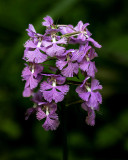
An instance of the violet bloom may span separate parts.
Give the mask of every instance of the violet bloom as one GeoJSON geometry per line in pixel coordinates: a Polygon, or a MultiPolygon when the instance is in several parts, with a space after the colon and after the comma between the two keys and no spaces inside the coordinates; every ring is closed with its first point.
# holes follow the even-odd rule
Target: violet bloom
{"type": "Polygon", "coordinates": [[[25,30],[28,31],[28,34],[31,38],[42,37],[42,35],[38,33],[36,33],[36,31],[33,25],[31,24],[30,23],[28,29],[25,30]]]}
{"type": "Polygon", "coordinates": [[[87,29],[86,27],[90,24],[88,23],[83,24],[82,20],[81,22],[80,20],[77,25],[74,29],[78,32],[80,32],[77,37],[77,39],[79,39],[83,41],[84,41],[88,38],[87,37],[91,35],[91,34],[87,29]]]}
{"type": "MultiPolygon", "coordinates": [[[[37,87],[38,84],[42,78],[42,75],[40,73],[42,72],[43,68],[43,67],[37,64],[32,64],[32,67],[26,66],[22,72],[23,81],[24,80],[26,80],[25,89],[28,88],[32,89],[31,90],[37,87]]],[[[27,91],[28,93],[28,90],[27,91]]]]}
{"type": "Polygon", "coordinates": [[[47,16],[42,19],[46,20],[43,22],[42,23],[43,26],[50,27],[53,25],[53,19],[49,16],[47,16]]]}
{"type": "Polygon", "coordinates": [[[31,100],[31,101],[35,102],[34,103],[33,107],[27,109],[27,110],[25,114],[25,120],[28,120],[29,116],[34,113],[38,111],[38,108],[42,106],[43,105],[49,104],[47,103],[49,102],[45,102],[42,96],[42,93],[39,91],[35,93],[32,93],[32,97],[33,96],[31,100]]]}
{"type": "Polygon", "coordinates": [[[42,126],[46,131],[51,130],[56,130],[56,129],[59,125],[59,121],[58,116],[55,112],[57,109],[57,105],[55,104],[50,103],[52,104],[47,104],[42,107],[44,108],[38,108],[38,110],[36,114],[37,119],[40,120],[45,119],[45,121],[43,125],[42,126]]]}
{"type": "Polygon", "coordinates": [[[95,124],[95,111],[91,108],[87,106],[86,102],[82,103],[81,107],[86,111],[88,112],[88,116],[86,118],[86,120],[85,120],[88,125],[94,126],[95,124]]]}
{"type": "Polygon", "coordinates": [[[77,37],[77,39],[79,39],[83,41],[88,41],[92,42],[95,47],[100,48],[102,47],[100,44],[90,37],[91,35],[91,34],[86,27],[90,24],[88,23],[83,24],[82,20],[81,22],[80,20],[77,25],[74,29],[79,32],[80,32],[77,37]]]}
{"type": "Polygon", "coordinates": [[[80,45],[79,50],[77,50],[77,51],[73,53],[73,59],[77,61],[77,62],[81,62],[86,56],[88,52],[91,48],[91,46],[89,46],[88,42],[84,45],[80,45]]]}
{"type": "Polygon", "coordinates": [[[97,56],[97,55],[94,49],[92,48],[90,48],[90,49],[86,54],[83,59],[79,64],[79,68],[83,71],[86,71],[88,76],[93,77],[95,76],[95,72],[97,72],[97,69],[95,65],[95,62],[90,61],[95,57],[97,56]]]}
{"type": "Polygon", "coordinates": [[[102,99],[101,94],[96,90],[102,89],[102,87],[103,86],[99,85],[99,81],[95,79],[92,79],[91,83],[91,87],[90,88],[86,81],[88,79],[86,78],[82,85],[77,87],[76,90],[76,91],[82,100],[83,99],[85,101],[86,101],[87,106],[92,108],[97,109],[98,106],[100,106],[98,105],[102,103],[102,99]]]}
{"type": "Polygon", "coordinates": [[[61,76],[56,77],[51,75],[51,78],[47,80],[47,82],[45,81],[41,83],[41,88],[40,90],[43,94],[44,99],[49,102],[53,102],[51,101],[53,100],[57,103],[62,101],[63,100],[65,95],[66,95],[69,90],[69,86],[67,85],[58,85],[60,84],[62,80],[61,76]]]}
{"type": "Polygon", "coordinates": [[[73,33],[75,31],[72,25],[60,25],[59,28],[61,33],[64,34],[73,33]]]}
{"type": "Polygon", "coordinates": [[[66,44],[67,42],[65,38],[63,38],[57,41],[55,37],[53,37],[52,40],[52,42],[48,41],[43,41],[43,45],[46,49],[47,56],[48,54],[50,57],[59,56],[63,56],[63,54],[65,50],[65,48],[58,45],[59,44],[66,44]]]}
{"type": "Polygon", "coordinates": [[[62,59],[58,60],[57,59],[56,66],[61,70],[61,74],[66,77],[73,77],[74,72],[76,74],[78,74],[78,69],[79,67],[77,61],[76,63],[72,56],[76,51],[72,49],[69,49],[71,50],[67,50],[65,53],[66,57],[63,61],[62,59]]]}
{"type": "Polygon", "coordinates": [[[26,61],[37,63],[41,63],[47,60],[47,55],[41,52],[41,51],[45,51],[44,47],[42,45],[42,41],[38,40],[35,44],[33,41],[29,40],[25,43],[24,47],[25,45],[26,49],[24,53],[24,60],[26,57],[27,60],[26,61]]]}

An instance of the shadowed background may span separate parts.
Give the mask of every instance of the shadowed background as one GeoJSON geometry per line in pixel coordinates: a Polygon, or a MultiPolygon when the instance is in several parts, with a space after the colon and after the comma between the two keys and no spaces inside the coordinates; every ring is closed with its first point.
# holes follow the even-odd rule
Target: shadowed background
{"type": "MultiPolygon", "coordinates": [[[[54,20],[55,24],[72,24],[75,26],[80,19],[85,23],[89,21],[90,25],[88,28],[93,35],[91,36],[103,46],[101,49],[96,49],[99,57],[95,59],[98,70],[96,74],[96,79],[99,79],[103,87],[102,94],[103,98],[103,102],[96,117],[96,125],[93,127],[87,126],[85,123],[86,112],[81,109],[80,104],[71,105],[66,108],[67,114],[68,150],[69,160],[121,160],[127,160],[128,146],[128,63],[128,0],[107,0],[52,0],[48,1],[36,0],[0,0],[0,160],[62,160],[62,132],[61,125],[56,131],[50,132],[52,131],[47,132],[41,127],[42,123],[36,120],[35,115],[32,115],[28,121],[24,121],[24,114],[27,108],[31,107],[33,104],[29,100],[29,98],[22,98],[22,92],[24,87],[24,83],[21,79],[21,73],[24,66],[24,62],[22,59],[24,49],[23,45],[28,38],[27,33],[25,30],[28,26],[28,24],[33,24],[38,33],[43,33],[45,28],[41,24],[43,18],[47,15],[51,16],[54,20]]],[[[71,87],[70,94],[67,95],[67,103],[70,103],[78,99],[78,95],[74,91],[75,88],[71,87]]]]}

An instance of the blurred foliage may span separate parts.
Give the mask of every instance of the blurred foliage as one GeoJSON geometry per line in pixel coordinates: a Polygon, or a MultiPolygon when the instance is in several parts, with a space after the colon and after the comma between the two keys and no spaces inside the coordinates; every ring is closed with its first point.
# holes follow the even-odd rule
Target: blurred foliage
{"type": "MultiPolygon", "coordinates": [[[[61,125],[56,132],[45,132],[41,126],[43,124],[37,121],[33,115],[28,121],[24,121],[24,114],[27,108],[32,107],[32,102],[22,97],[22,93],[24,86],[24,82],[21,81],[21,73],[24,66],[24,62],[22,59],[24,49],[23,45],[28,38],[27,34],[25,30],[30,23],[33,24],[38,32],[43,33],[44,29],[41,25],[42,19],[44,16],[49,15],[55,20],[55,23],[76,25],[79,20],[90,23],[89,30],[93,33],[92,37],[102,45],[102,49],[96,50],[99,56],[96,60],[96,65],[98,69],[96,76],[100,81],[103,86],[103,91],[101,92],[103,96],[103,103],[100,110],[97,114],[96,121],[96,125],[92,127],[85,125],[85,119],[86,113],[80,107],[80,103],[76,104],[71,102],[79,100],[78,96],[74,91],[75,87],[72,86],[66,100],[66,104],[71,103],[67,108],[67,124],[68,138],[69,160],[108,160],[124,160],[128,159],[128,105],[127,101],[128,83],[128,25],[128,0],[85,0],[53,0],[47,1],[35,0],[0,0],[0,78],[0,156],[0,160],[60,160],[62,156],[62,130],[61,125]]],[[[61,110],[61,102],[59,106],[61,110]]]]}

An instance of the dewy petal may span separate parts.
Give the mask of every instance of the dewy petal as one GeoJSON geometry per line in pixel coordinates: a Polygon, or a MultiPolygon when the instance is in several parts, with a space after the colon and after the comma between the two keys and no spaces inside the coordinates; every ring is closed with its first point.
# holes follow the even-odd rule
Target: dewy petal
{"type": "Polygon", "coordinates": [[[61,71],[65,65],[66,67],[66,64],[69,62],[66,61],[58,60],[56,61],[56,65],[61,71]]]}
{"type": "Polygon", "coordinates": [[[41,63],[45,61],[46,61],[47,57],[48,56],[40,52],[41,51],[37,48],[33,51],[28,51],[26,54],[26,58],[27,58],[29,62],[41,63]]]}
{"type": "Polygon", "coordinates": [[[36,114],[36,118],[39,120],[41,120],[45,118],[46,116],[45,112],[41,110],[43,109],[39,108],[38,109],[38,110],[36,114]]]}
{"type": "Polygon", "coordinates": [[[63,76],[68,77],[73,77],[73,73],[77,74],[78,72],[78,63],[75,63],[69,62],[67,67],[62,70],[62,72],[61,72],[63,76]]]}
{"type": "Polygon", "coordinates": [[[51,27],[49,26],[53,25],[53,19],[49,16],[47,16],[43,18],[45,21],[46,22],[42,22],[43,27],[44,26],[51,27]]]}
{"type": "Polygon", "coordinates": [[[94,46],[98,48],[101,48],[102,46],[92,38],[90,36],[87,40],[93,43],[94,46]]]}
{"type": "Polygon", "coordinates": [[[102,89],[102,85],[100,85],[98,80],[94,79],[92,79],[91,84],[91,90],[93,91],[98,89],[102,89]]]}

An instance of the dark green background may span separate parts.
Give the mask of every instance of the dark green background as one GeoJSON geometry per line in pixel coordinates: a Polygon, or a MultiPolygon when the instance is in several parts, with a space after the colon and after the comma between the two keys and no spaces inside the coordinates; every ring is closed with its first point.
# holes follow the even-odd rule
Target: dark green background
{"type": "MultiPolygon", "coordinates": [[[[80,104],[70,105],[67,109],[67,123],[69,156],[69,160],[128,160],[128,155],[128,90],[128,0],[55,0],[0,0],[0,160],[62,160],[62,132],[61,125],[56,132],[45,132],[41,126],[42,122],[37,121],[34,114],[28,121],[24,121],[24,114],[27,108],[31,107],[32,105],[28,98],[23,98],[22,93],[24,86],[24,82],[21,81],[21,72],[24,66],[24,62],[22,59],[24,49],[23,45],[28,38],[27,33],[25,30],[30,23],[33,24],[38,32],[43,33],[44,29],[41,25],[42,18],[49,14],[54,19],[55,23],[76,25],[79,20],[90,23],[89,30],[93,33],[92,37],[102,45],[102,49],[96,49],[99,56],[96,60],[96,64],[98,71],[95,78],[99,79],[103,87],[102,93],[103,97],[103,102],[96,117],[96,125],[92,127],[85,125],[85,119],[86,113],[80,108],[80,104]]],[[[67,96],[68,102],[72,102],[77,99],[77,95],[71,87],[71,94],[67,96]]]]}

